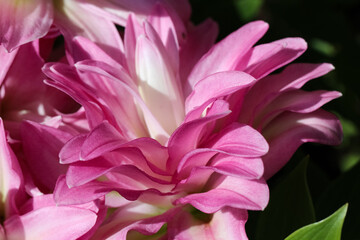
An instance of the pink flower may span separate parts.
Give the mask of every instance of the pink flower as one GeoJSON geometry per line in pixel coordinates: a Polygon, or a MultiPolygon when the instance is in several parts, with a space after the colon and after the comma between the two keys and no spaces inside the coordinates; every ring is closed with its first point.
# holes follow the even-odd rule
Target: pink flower
{"type": "Polygon", "coordinates": [[[124,239],[134,230],[146,235],[152,235],[159,231],[162,237],[185,239],[200,233],[204,236],[247,239],[244,228],[247,217],[246,210],[261,210],[266,206],[268,199],[268,189],[263,176],[265,163],[265,178],[269,177],[282,167],[301,143],[307,141],[336,144],[341,140],[341,128],[336,116],[319,109],[323,104],[341,95],[336,92],[319,91],[310,93],[299,90],[306,81],[324,74],[331,69],[331,65],[293,65],[278,75],[268,74],[292,61],[305,51],[306,45],[302,39],[291,38],[253,47],[267,29],[267,23],[258,21],[246,25],[216,45],[212,46],[217,31],[215,23],[208,21],[197,27],[190,25],[186,31],[186,38],[179,38],[177,26],[165,7],[157,4],[145,21],[140,24],[133,15],[129,16],[125,29],[124,46],[121,59],[113,58],[92,42],[79,36],[73,40],[72,51],[68,58],[75,62],[74,66],[60,63],[45,64],[43,71],[49,78],[47,83],[65,92],[84,107],[91,131],[71,138],[60,152],[61,163],[70,165],[65,176],[58,179],[54,194],[57,204],[78,204],[106,196],[106,205],[118,208],[110,218],[103,223],[95,234],[96,238],[109,238],[124,239]],[[289,147],[282,156],[279,152],[285,141],[289,147]],[[198,211],[207,216],[208,220],[197,220],[198,211]],[[166,222],[167,232],[159,230],[166,222]],[[226,235],[222,229],[227,228],[226,235]],[[269,142],[269,148],[264,136],[269,142]]]}

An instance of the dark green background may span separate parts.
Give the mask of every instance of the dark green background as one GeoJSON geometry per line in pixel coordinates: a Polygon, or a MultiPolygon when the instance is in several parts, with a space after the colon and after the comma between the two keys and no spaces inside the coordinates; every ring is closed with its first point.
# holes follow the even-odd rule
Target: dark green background
{"type": "Polygon", "coordinates": [[[308,62],[315,63],[328,62],[333,64],[336,70],[325,76],[310,82],[304,88],[308,90],[323,89],[340,91],[344,95],[323,107],[338,115],[343,125],[344,133],[344,140],[341,146],[334,147],[324,146],[316,144],[306,144],[301,147],[286,167],[270,180],[271,200],[265,212],[252,212],[247,223],[247,232],[250,239],[260,240],[265,239],[282,239],[301,226],[327,217],[348,201],[349,207],[344,225],[342,239],[347,240],[360,239],[360,163],[360,139],[359,135],[360,121],[360,1],[352,0],[228,0],[222,1],[214,0],[190,0],[193,10],[192,19],[196,24],[209,17],[218,22],[220,31],[219,40],[248,22],[254,20],[264,20],[270,24],[270,29],[260,43],[264,43],[287,37],[303,37],[308,43],[308,50],[295,62],[308,62]]]}

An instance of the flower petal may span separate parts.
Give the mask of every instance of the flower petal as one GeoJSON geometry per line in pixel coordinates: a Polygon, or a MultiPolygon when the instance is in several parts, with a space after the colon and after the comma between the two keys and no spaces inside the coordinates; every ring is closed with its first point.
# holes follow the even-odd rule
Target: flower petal
{"type": "Polygon", "coordinates": [[[47,0],[30,0],[32,1],[22,0],[16,1],[0,0],[0,43],[9,51],[13,51],[16,47],[42,37],[46,35],[49,30],[53,20],[53,9],[52,2],[47,0]]]}
{"type": "Polygon", "coordinates": [[[190,204],[201,211],[207,213],[213,213],[227,206],[236,208],[252,210],[263,210],[267,205],[269,197],[269,190],[264,179],[256,180],[250,180],[245,178],[241,178],[228,176],[220,176],[214,177],[212,182],[209,185],[210,190],[206,192],[190,194],[182,198],[177,199],[173,204],[190,204]]]}
{"type": "Polygon", "coordinates": [[[68,166],[60,165],[58,157],[60,150],[67,141],[72,138],[72,134],[66,132],[58,129],[33,122],[25,121],[22,125],[21,129],[24,153],[26,163],[34,181],[38,188],[44,193],[53,191],[58,177],[66,172],[68,166]]]}
{"type": "Polygon", "coordinates": [[[19,164],[15,155],[8,143],[2,119],[0,118],[0,173],[0,209],[1,213],[4,213],[6,217],[10,216],[17,212],[16,202],[19,198],[18,193],[24,189],[21,189],[23,182],[23,176],[19,164]]]}
{"type": "Polygon", "coordinates": [[[203,56],[197,64],[192,71],[189,76],[189,83],[192,88],[198,81],[213,73],[231,70],[234,70],[237,65],[241,62],[243,57],[251,48],[264,34],[268,28],[268,24],[262,21],[255,21],[245,25],[235,32],[231,34],[223,40],[210,49],[208,53],[203,56]]]}
{"type": "Polygon", "coordinates": [[[277,97],[283,92],[296,89],[300,89],[305,83],[312,79],[317,78],[325,74],[334,69],[334,67],[330,64],[302,64],[294,64],[290,65],[284,69],[281,73],[277,74],[273,74],[266,77],[257,81],[255,85],[250,89],[245,98],[244,103],[241,110],[241,114],[239,120],[241,123],[251,124],[259,110],[263,109],[263,108],[277,97]]]}
{"type": "Polygon", "coordinates": [[[342,140],[342,130],[340,122],[336,116],[319,108],[317,111],[305,114],[288,112],[281,115],[275,119],[263,130],[263,134],[268,141],[270,146],[269,153],[263,157],[265,169],[264,177],[267,179],[269,178],[285,165],[292,155],[301,144],[307,142],[314,142],[331,145],[338,145],[342,140]]]}
{"type": "Polygon", "coordinates": [[[197,107],[212,99],[224,97],[241,89],[247,88],[252,85],[256,81],[253,77],[243,72],[235,71],[227,71],[225,72],[221,72],[210,75],[201,80],[196,83],[192,92],[188,97],[185,104],[187,113],[197,107]]]}
{"type": "Polygon", "coordinates": [[[265,76],[271,72],[279,68],[292,61],[301,55],[307,48],[307,44],[303,39],[299,38],[287,38],[279,40],[267,44],[259,45],[253,48],[249,61],[245,70],[239,69],[251,75],[257,79],[259,79],[265,76]]]}
{"type": "Polygon", "coordinates": [[[6,220],[4,225],[8,240],[29,239],[55,239],[59,240],[68,239],[76,239],[87,233],[94,225],[97,219],[97,214],[90,210],[69,206],[53,206],[49,207],[44,207],[21,216],[16,215],[6,220]]]}
{"type": "Polygon", "coordinates": [[[187,211],[183,211],[175,216],[168,224],[168,238],[171,239],[183,240],[194,239],[223,240],[237,239],[242,240],[247,240],[245,229],[245,224],[247,220],[248,216],[247,211],[245,210],[228,207],[224,207],[224,208],[220,210],[213,214],[211,219],[209,223],[205,223],[200,221],[196,219],[192,216],[187,211]]]}

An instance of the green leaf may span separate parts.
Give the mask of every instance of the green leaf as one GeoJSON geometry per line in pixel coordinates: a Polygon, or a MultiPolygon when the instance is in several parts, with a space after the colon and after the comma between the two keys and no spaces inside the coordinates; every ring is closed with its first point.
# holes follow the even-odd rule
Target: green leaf
{"type": "Polygon", "coordinates": [[[319,198],[316,204],[316,213],[321,219],[330,214],[329,210],[337,209],[340,205],[341,206],[347,202],[349,205],[349,210],[343,228],[343,239],[360,239],[359,223],[360,207],[360,162],[357,165],[336,179],[324,190],[322,194],[319,198]]]}
{"type": "Polygon", "coordinates": [[[341,240],[341,233],[342,227],[347,210],[348,204],[345,204],[333,214],[327,218],[323,220],[306,226],[296,231],[286,238],[285,240],[341,240]]]}
{"type": "Polygon", "coordinates": [[[263,0],[234,0],[234,3],[237,10],[241,19],[248,21],[255,18],[260,10],[260,9],[263,4],[263,0]]]}
{"type": "Polygon", "coordinates": [[[260,214],[256,228],[255,239],[258,240],[279,239],[283,239],[295,230],[307,224],[315,222],[315,217],[314,210],[306,179],[306,172],[308,161],[308,157],[299,163],[290,173],[279,180],[278,184],[275,185],[270,192],[270,201],[264,212],[260,214]]]}

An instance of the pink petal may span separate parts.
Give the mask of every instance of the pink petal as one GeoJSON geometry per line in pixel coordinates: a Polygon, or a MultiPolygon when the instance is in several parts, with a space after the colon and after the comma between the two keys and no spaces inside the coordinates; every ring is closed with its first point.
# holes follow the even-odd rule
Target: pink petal
{"type": "Polygon", "coordinates": [[[187,80],[188,76],[195,65],[204,54],[214,45],[216,38],[218,34],[218,27],[217,23],[210,19],[204,20],[204,22],[197,26],[193,26],[189,22],[188,31],[188,35],[186,41],[180,50],[180,76],[182,83],[183,91],[185,92],[184,96],[187,97],[192,90],[187,80]]]}
{"type": "Polygon", "coordinates": [[[128,75],[122,69],[118,70],[104,63],[91,61],[84,61],[76,64],[77,69],[86,73],[95,74],[95,79],[100,78],[100,82],[106,82],[106,85],[95,82],[99,85],[95,90],[103,94],[102,99],[108,99],[109,104],[108,105],[111,110],[121,116],[121,122],[119,116],[117,124],[121,129],[125,133],[131,138],[141,137],[150,135],[145,127],[144,120],[139,117],[138,110],[140,109],[146,118],[147,123],[150,125],[154,132],[156,132],[162,142],[166,142],[168,135],[140,96],[137,87],[128,75]],[[109,91],[114,92],[113,97],[109,99],[109,91]],[[110,89],[105,86],[112,86],[110,89]]]}
{"type": "Polygon", "coordinates": [[[143,27],[139,24],[135,18],[134,14],[130,14],[127,20],[125,30],[124,38],[125,52],[126,60],[129,72],[137,85],[137,82],[135,66],[135,53],[137,40],[140,35],[145,34],[143,27]]]}
{"type": "MultiPolygon", "coordinates": [[[[179,69],[179,44],[176,35],[176,29],[168,12],[162,4],[156,4],[152,12],[147,19],[147,20],[154,29],[162,43],[165,47],[167,54],[168,52],[170,62],[174,69],[179,69]]],[[[154,42],[155,39],[150,35],[156,35],[149,32],[146,26],[145,30],[147,34],[154,42]]]]}
{"type": "Polygon", "coordinates": [[[261,158],[242,158],[231,156],[227,156],[219,155],[212,159],[210,166],[214,167],[218,173],[225,175],[239,177],[244,177],[254,179],[260,179],[264,172],[264,166],[261,158]]]}
{"type": "Polygon", "coordinates": [[[215,149],[196,149],[190,152],[184,156],[178,166],[177,170],[178,174],[176,178],[183,179],[194,173],[191,172],[197,167],[206,166],[212,169],[217,172],[225,175],[241,177],[254,178],[258,179],[262,176],[264,168],[261,158],[243,158],[236,156],[228,155],[228,153],[215,149]]]}
{"type": "Polygon", "coordinates": [[[87,134],[79,134],[67,142],[60,151],[59,154],[59,162],[62,164],[68,164],[79,161],[81,159],[80,154],[80,149],[87,137],[87,134]]]}
{"type": "Polygon", "coordinates": [[[96,213],[87,209],[82,209],[77,207],[65,206],[53,206],[49,207],[46,207],[33,211],[21,216],[14,216],[6,220],[4,225],[7,235],[7,239],[11,240],[24,239],[56,239],[60,240],[67,239],[76,239],[87,233],[94,225],[96,223],[97,217],[96,213]]]}
{"type": "Polygon", "coordinates": [[[172,209],[162,213],[163,210],[158,208],[153,205],[148,204],[139,202],[134,202],[118,209],[102,226],[95,234],[94,239],[113,239],[126,240],[129,231],[134,230],[142,234],[146,235],[150,235],[154,234],[159,231],[162,226],[167,222],[171,220],[176,213],[181,209],[178,208],[172,209]]]}
{"type": "Polygon", "coordinates": [[[196,83],[192,92],[188,97],[185,104],[186,108],[186,112],[188,112],[210,100],[220,98],[226,96],[239,90],[246,88],[250,86],[254,83],[255,79],[251,76],[245,73],[236,71],[227,71],[225,72],[215,73],[204,78],[196,83]]]}
{"type": "Polygon", "coordinates": [[[281,93],[290,90],[297,89],[301,88],[304,84],[310,80],[321,76],[325,74],[334,69],[334,67],[330,64],[292,64],[285,68],[281,73],[277,74],[270,75],[264,78],[259,80],[250,90],[247,94],[245,98],[240,117],[240,122],[251,124],[256,113],[267,105],[281,93]]]}
{"type": "Polygon", "coordinates": [[[107,152],[109,152],[118,148],[125,143],[122,137],[116,129],[111,125],[107,122],[103,122],[93,129],[88,135],[81,147],[80,160],[87,160],[92,159],[98,157],[107,152]]]}
{"type": "Polygon", "coordinates": [[[215,187],[207,192],[190,194],[182,198],[176,200],[174,203],[183,205],[190,204],[201,211],[207,213],[213,213],[227,206],[236,208],[254,210],[263,210],[267,205],[269,197],[269,190],[264,179],[256,180],[251,180],[243,178],[238,178],[229,176],[225,177],[219,175],[217,179],[216,176],[209,185],[210,189],[213,185],[215,187]]]}
{"type": "Polygon", "coordinates": [[[1,240],[5,240],[6,238],[4,229],[2,225],[0,223],[0,238],[1,240]]]}
{"type": "MultiPolygon", "coordinates": [[[[136,64],[136,70],[139,81],[139,87],[142,98],[156,119],[168,134],[169,135],[181,124],[185,115],[184,110],[184,102],[179,82],[177,81],[175,69],[171,65],[170,58],[159,39],[157,41],[153,39],[145,37],[139,37],[137,43],[135,60],[136,64]]],[[[162,134],[157,132],[157,128],[154,129],[152,122],[148,119],[148,115],[145,114],[144,117],[147,124],[151,137],[155,139],[162,139],[162,134]]],[[[145,24],[146,30],[150,33],[151,26],[145,24]]],[[[156,33],[153,33],[153,38],[156,38],[156,33]]]]}
{"type": "Polygon", "coordinates": [[[167,165],[169,172],[173,172],[177,167],[179,162],[184,155],[188,152],[197,148],[203,134],[204,134],[204,130],[208,124],[213,122],[229,114],[229,112],[215,112],[211,115],[182,124],[172,135],[170,139],[169,138],[168,149],[170,158],[167,165]]]}
{"type": "Polygon", "coordinates": [[[73,51],[72,53],[72,57],[75,63],[81,61],[91,59],[91,60],[100,61],[104,62],[115,67],[120,67],[119,64],[123,64],[124,60],[123,57],[124,57],[122,52],[118,49],[113,49],[113,51],[117,53],[115,54],[107,54],[100,46],[96,44],[92,41],[84,37],[80,36],[77,36],[72,39],[72,47],[73,51]]]}
{"type": "Polygon", "coordinates": [[[196,66],[194,68],[189,76],[189,83],[192,88],[198,81],[199,81],[209,75],[218,72],[233,70],[237,66],[244,56],[251,48],[264,34],[267,30],[269,25],[264,22],[260,21],[256,21],[245,25],[235,32],[231,34],[212,48],[211,48],[207,54],[203,56],[196,66]]]}
{"type": "Polygon", "coordinates": [[[4,85],[3,84],[3,82],[8,72],[11,67],[16,55],[17,55],[17,50],[19,49],[16,49],[9,53],[6,50],[1,44],[0,47],[0,62],[2,63],[2,67],[0,69],[0,86],[4,85]]]}
{"type": "Polygon", "coordinates": [[[95,127],[104,120],[107,120],[115,126],[117,125],[116,120],[108,107],[102,104],[96,95],[92,94],[91,90],[82,85],[82,81],[76,71],[76,69],[65,64],[57,63],[48,63],[43,66],[43,71],[50,79],[46,80],[47,84],[56,88],[64,92],[70,96],[84,107],[90,127],[95,127]]]}
{"type": "Polygon", "coordinates": [[[8,217],[17,212],[17,201],[20,200],[23,183],[23,176],[17,159],[14,153],[8,144],[6,135],[2,119],[0,118],[0,155],[0,180],[1,184],[0,193],[0,208],[7,218],[8,217]]]}
{"type": "Polygon", "coordinates": [[[279,68],[292,61],[298,57],[306,50],[307,46],[306,42],[300,38],[286,38],[270,43],[257,46],[253,48],[249,61],[245,70],[239,68],[257,79],[259,79],[265,76],[271,72],[279,68]]]}
{"type": "Polygon", "coordinates": [[[235,154],[242,157],[258,157],[266,154],[269,148],[268,144],[264,138],[260,133],[249,126],[235,123],[234,123],[222,131],[209,143],[208,147],[220,150],[228,153],[235,154]]]}
{"type": "Polygon", "coordinates": [[[206,239],[210,240],[227,239],[232,239],[247,240],[245,229],[245,224],[247,220],[248,216],[245,210],[228,207],[224,207],[224,208],[213,214],[211,219],[209,223],[205,223],[197,220],[186,211],[182,211],[181,213],[176,215],[168,224],[168,238],[171,239],[183,240],[194,239],[206,239]]]}
{"type": "Polygon", "coordinates": [[[259,129],[263,127],[279,114],[285,111],[288,111],[302,113],[308,113],[314,111],[318,109],[328,102],[332,100],[341,96],[342,94],[338,92],[334,91],[326,91],[320,90],[318,91],[308,92],[300,90],[293,90],[291,91],[287,91],[281,94],[260,112],[258,114],[254,123],[254,126],[259,129]]]}
{"type": "Polygon", "coordinates": [[[60,165],[58,157],[60,150],[67,141],[72,138],[72,135],[59,129],[54,128],[33,122],[27,121],[23,122],[21,130],[22,134],[23,146],[25,158],[24,158],[30,171],[35,183],[42,192],[52,192],[55,186],[58,177],[66,172],[68,166],[60,165]]]}
{"type": "Polygon", "coordinates": [[[74,50],[72,44],[71,46],[72,40],[75,36],[82,36],[96,43],[102,50],[110,55],[114,56],[115,59],[122,59],[123,44],[115,25],[105,16],[100,16],[93,14],[89,17],[90,12],[86,9],[86,5],[80,1],[62,1],[61,11],[56,11],[54,21],[56,25],[60,30],[64,37],[67,45],[67,49],[71,54],[67,55],[70,63],[74,63],[71,56],[74,50]]]}
{"type": "Polygon", "coordinates": [[[45,0],[21,1],[16,1],[0,0],[0,43],[9,51],[13,51],[16,47],[42,37],[46,35],[53,21],[53,6],[51,1],[45,0]]]}
{"type": "Polygon", "coordinates": [[[307,142],[315,142],[323,144],[334,145],[340,144],[342,140],[342,130],[340,122],[336,116],[319,108],[317,111],[305,114],[288,112],[281,115],[275,119],[263,130],[263,134],[269,142],[270,150],[268,154],[263,157],[265,169],[264,177],[267,179],[269,178],[285,165],[292,155],[301,144],[307,142]]]}
{"type": "Polygon", "coordinates": [[[40,56],[35,42],[31,43],[25,44],[18,48],[15,58],[10,62],[12,57],[9,56],[14,54],[13,53],[7,54],[7,63],[5,58],[0,60],[5,60],[4,65],[11,64],[4,76],[3,83],[4,92],[2,95],[2,99],[6,101],[7,113],[7,119],[15,120],[22,120],[20,110],[25,110],[36,115],[44,115],[45,113],[38,109],[44,108],[47,104],[42,101],[46,90],[43,80],[45,77],[41,71],[41,67],[43,66],[44,62],[40,56]],[[33,59],[30,62],[29,59],[33,59]]]}

